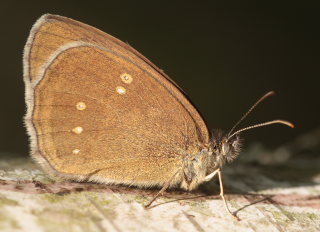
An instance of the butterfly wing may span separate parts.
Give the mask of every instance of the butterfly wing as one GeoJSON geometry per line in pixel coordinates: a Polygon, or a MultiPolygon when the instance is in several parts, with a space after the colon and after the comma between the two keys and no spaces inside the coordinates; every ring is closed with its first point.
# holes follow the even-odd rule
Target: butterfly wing
{"type": "MultiPolygon", "coordinates": [[[[28,109],[26,120],[28,131],[31,137],[32,155],[49,172],[66,178],[80,180],[92,180],[107,183],[123,183],[141,186],[161,185],[167,181],[182,165],[183,156],[188,153],[194,153],[200,150],[199,144],[204,144],[208,142],[208,134],[206,125],[196,110],[173,83],[138,56],[131,52],[123,53],[121,49],[114,49],[115,46],[79,41],[81,34],[79,31],[79,38],[75,38],[74,42],[68,41],[63,44],[59,42],[57,47],[51,46],[47,52],[36,50],[47,46],[44,38],[40,44],[35,36],[33,36],[35,47],[28,42],[29,49],[27,62],[28,70],[25,74],[26,94],[28,109]]],[[[51,28],[51,36],[60,38],[68,37],[51,28]]],[[[36,34],[46,34],[39,30],[36,34]]],[[[42,22],[45,28],[46,22],[42,22]]],[[[73,24],[67,26],[72,28],[73,24]]]]}

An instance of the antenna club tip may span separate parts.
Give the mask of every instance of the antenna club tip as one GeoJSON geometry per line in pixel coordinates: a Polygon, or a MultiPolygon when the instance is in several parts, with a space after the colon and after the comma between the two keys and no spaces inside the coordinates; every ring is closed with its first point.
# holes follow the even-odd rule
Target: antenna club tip
{"type": "Polygon", "coordinates": [[[289,123],[289,127],[294,128],[295,128],[295,125],[293,123],[289,123]]]}
{"type": "Polygon", "coordinates": [[[292,123],[287,121],[281,120],[277,121],[292,128],[295,128],[295,125],[292,123]]]}
{"type": "Polygon", "coordinates": [[[275,91],[272,90],[270,91],[265,95],[272,96],[270,95],[275,95],[275,91]]]}

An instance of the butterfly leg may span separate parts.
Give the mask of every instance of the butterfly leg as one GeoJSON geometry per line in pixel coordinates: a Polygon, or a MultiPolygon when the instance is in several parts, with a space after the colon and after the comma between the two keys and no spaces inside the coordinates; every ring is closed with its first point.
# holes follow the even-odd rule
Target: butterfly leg
{"type": "Polygon", "coordinates": [[[224,196],[224,191],[222,179],[222,174],[220,168],[219,168],[216,170],[218,175],[220,188],[220,195],[224,203],[225,208],[228,213],[235,219],[238,221],[240,221],[240,220],[236,215],[231,212],[228,206],[224,196]]]}
{"type": "Polygon", "coordinates": [[[218,172],[219,170],[220,172],[220,169],[216,169],[215,171],[205,177],[204,180],[206,182],[210,181],[218,172]]]}
{"type": "Polygon", "coordinates": [[[163,194],[170,185],[173,180],[180,171],[180,168],[165,184],[161,189],[156,195],[149,203],[144,206],[145,208],[149,208],[152,203],[161,195],[163,195],[163,194]]]}

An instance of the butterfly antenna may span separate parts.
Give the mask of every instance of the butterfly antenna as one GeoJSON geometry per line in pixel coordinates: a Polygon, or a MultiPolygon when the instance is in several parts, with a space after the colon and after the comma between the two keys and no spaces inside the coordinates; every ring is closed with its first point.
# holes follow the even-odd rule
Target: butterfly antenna
{"type": "Polygon", "coordinates": [[[292,128],[294,128],[294,124],[293,124],[290,122],[283,120],[272,120],[274,121],[270,121],[254,125],[244,128],[241,129],[235,132],[231,135],[228,135],[228,139],[226,140],[228,140],[234,136],[235,135],[243,131],[244,131],[255,128],[260,127],[261,127],[273,124],[283,124],[288,126],[292,128]]]}
{"type": "Polygon", "coordinates": [[[230,135],[239,124],[247,117],[254,108],[256,108],[256,106],[268,97],[273,95],[276,93],[273,91],[271,91],[267,93],[263,96],[257,101],[252,106],[241,118],[231,129],[228,134],[229,139],[231,137],[230,135]]]}

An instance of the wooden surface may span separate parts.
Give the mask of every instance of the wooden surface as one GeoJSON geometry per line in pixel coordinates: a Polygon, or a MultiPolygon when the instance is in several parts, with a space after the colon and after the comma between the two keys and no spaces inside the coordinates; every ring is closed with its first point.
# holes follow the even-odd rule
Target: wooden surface
{"type": "Polygon", "coordinates": [[[75,183],[52,179],[42,172],[36,164],[30,159],[4,153],[0,153],[0,231],[33,231],[52,231],[56,232],[65,231],[210,231],[307,231],[320,231],[320,156],[314,152],[315,147],[319,147],[320,133],[316,130],[316,139],[312,142],[308,136],[302,137],[293,142],[273,151],[269,151],[258,145],[251,146],[238,160],[223,169],[226,196],[230,208],[241,218],[240,222],[233,220],[226,212],[220,199],[217,195],[219,193],[218,186],[214,181],[202,186],[197,192],[189,193],[178,190],[172,190],[156,201],[156,206],[148,210],[143,209],[143,205],[155,195],[157,190],[143,190],[121,186],[110,186],[88,183],[75,183]],[[308,143],[307,149],[303,147],[308,143]]]}

